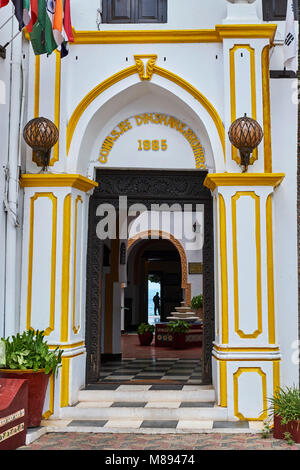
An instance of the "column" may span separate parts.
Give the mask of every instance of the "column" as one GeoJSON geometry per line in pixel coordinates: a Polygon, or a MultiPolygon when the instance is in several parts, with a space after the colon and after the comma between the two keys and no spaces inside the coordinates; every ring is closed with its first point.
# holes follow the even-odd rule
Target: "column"
{"type": "Polygon", "coordinates": [[[212,355],[214,384],[216,388],[218,406],[227,407],[229,417],[244,420],[264,420],[267,416],[268,400],[280,383],[279,368],[281,356],[277,341],[276,312],[274,288],[272,197],[275,189],[284,178],[284,174],[248,174],[208,174],[204,184],[211,189],[215,197],[217,234],[216,246],[217,270],[216,333],[212,355]]]}
{"type": "Polygon", "coordinates": [[[44,416],[59,415],[59,408],[70,405],[77,400],[75,392],[85,385],[85,363],[86,359],[85,338],[85,313],[86,263],[88,201],[90,192],[98,184],[79,175],[55,174],[22,175],[21,185],[24,189],[24,205],[22,271],[20,330],[32,329],[45,331],[47,341],[52,349],[58,347],[63,350],[62,366],[59,370],[57,378],[51,377],[44,409],[44,416]]]}

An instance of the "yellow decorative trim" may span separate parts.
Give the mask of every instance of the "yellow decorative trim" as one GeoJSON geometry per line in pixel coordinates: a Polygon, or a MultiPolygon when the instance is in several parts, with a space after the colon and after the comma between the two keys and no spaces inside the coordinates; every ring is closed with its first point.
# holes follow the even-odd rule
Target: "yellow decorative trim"
{"type": "Polygon", "coordinates": [[[98,186],[98,183],[94,181],[82,176],[78,174],[23,174],[20,179],[20,183],[21,187],[70,187],[86,192],[98,186]]]}
{"type": "Polygon", "coordinates": [[[65,407],[69,406],[69,401],[70,379],[70,363],[71,359],[72,359],[79,356],[83,354],[83,352],[81,352],[71,356],[63,357],[62,356],[61,378],[61,386],[60,403],[60,407],[65,407]]]}
{"type": "MultiPolygon", "coordinates": [[[[55,85],[55,92],[54,115],[54,122],[59,131],[60,127],[60,109],[61,87],[61,53],[56,50],[56,62],[55,85]]],[[[53,155],[50,161],[49,166],[53,166],[55,162],[59,161],[59,140],[55,146],[54,145],[53,151],[53,155]]]]}
{"type": "Polygon", "coordinates": [[[277,361],[280,359],[269,358],[259,357],[255,357],[255,359],[251,358],[239,357],[234,357],[223,359],[218,358],[212,351],[212,357],[217,360],[219,361],[232,362],[246,362],[253,361],[258,362],[256,361],[265,362],[274,362],[276,359],[277,361]]]}
{"type": "Polygon", "coordinates": [[[272,172],[272,151],[271,128],[271,120],[270,97],[270,76],[269,57],[269,53],[270,47],[268,45],[263,48],[262,55],[262,81],[263,103],[263,119],[264,141],[264,170],[267,174],[272,172]]]}
{"type": "Polygon", "coordinates": [[[188,82],[182,78],[167,70],[157,66],[154,67],[154,72],[160,76],[173,82],[182,88],[190,94],[204,107],[211,117],[217,129],[218,134],[222,145],[224,156],[225,161],[225,132],[224,128],[223,123],[218,113],[215,108],[205,96],[201,93],[192,85],[188,82]]]}
{"type": "Polygon", "coordinates": [[[262,332],[262,304],[261,281],[261,240],[260,217],[260,197],[253,192],[237,192],[232,198],[232,228],[233,250],[233,265],[234,287],[234,305],[235,331],[239,337],[245,339],[256,339],[262,332]],[[257,278],[257,328],[252,334],[247,334],[242,331],[239,326],[239,297],[238,274],[237,245],[237,223],[236,208],[237,202],[241,197],[250,197],[254,199],[255,205],[255,228],[256,250],[257,278]]]}
{"type": "Polygon", "coordinates": [[[280,362],[278,361],[274,361],[273,366],[273,394],[274,396],[276,392],[280,387],[280,362]]]}
{"type": "Polygon", "coordinates": [[[144,30],[126,31],[122,30],[106,31],[77,31],[73,28],[74,44],[126,44],[133,43],[137,44],[172,43],[192,43],[221,42],[222,40],[218,33],[214,29],[194,30],[144,30]]]}
{"type": "Polygon", "coordinates": [[[219,361],[220,387],[220,402],[219,406],[223,407],[227,407],[227,365],[226,361],[219,361]]]}
{"type": "Polygon", "coordinates": [[[62,344],[60,343],[59,345],[57,344],[48,345],[50,349],[56,349],[58,347],[63,350],[69,349],[73,349],[78,347],[83,346],[85,345],[84,341],[82,341],[78,342],[69,344],[62,344]]]}
{"type": "MultiPolygon", "coordinates": [[[[67,128],[67,155],[69,152],[73,136],[78,123],[81,117],[90,104],[101,94],[110,87],[122,80],[138,72],[137,66],[134,65],[115,74],[102,82],[89,92],[79,104],[74,111],[69,121],[67,128]]],[[[161,67],[153,66],[153,72],[166,79],[171,81],[179,86],[192,95],[206,110],[209,113],[215,124],[220,138],[224,154],[225,156],[225,130],[221,119],[215,108],[213,106],[194,86],[175,74],[161,67]]]]}
{"type": "Polygon", "coordinates": [[[39,116],[40,94],[40,56],[38,55],[36,56],[35,57],[35,76],[34,95],[34,118],[40,117],[39,116]]]}
{"type": "Polygon", "coordinates": [[[225,38],[263,38],[268,39],[272,43],[274,39],[277,26],[276,24],[255,24],[253,25],[218,25],[213,29],[198,29],[176,30],[144,30],[126,31],[122,30],[102,31],[77,31],[73,28],[74,44],[128,44],[132,43],[137,44],[172,43],[204,43],[221,42],[225,38]]]}
{"type": "Polygon", "coordinates": [[[242,39],[246,38],[249,39],[253,39],[260,38],[269,39],[270,43],[272,44],[274,40],[277,28],[276,24],[265,24],[238,24],[220,25],[216,25],[215,29],[221,39],[229,39],[227,38],[236,39],[242,39]]]}
{"type": "Polygon", "coordinates": [[[69,385],[70,365],[70,361],[69,357],[62,358],[61,377],[61,389],[60,406],[63,407],[67,407],[69,404],[69,385]]]}
{"type": "Polygon", "coordinates": [[[228,325],[228,288],[227,265],[227,242],[226,213],[226,209],[224,199],[222,195],[219,195],[219,201],[220,235],[220,252],[221,274],[221,284],[222,306],[222,343],[227,345],[229,336],[228,325]]]}
{"type": "Polygon", "coordinates": [[[229,347],[225,347],[214,344],[213,347],[216,351],[232,353],[230,352],[279,352],[279,347],[229,347]]]}
{"type": "Polygon", "coordinates": [[[244,368],[239,368],[237,372],[233,374],[234,394],[234,408],[235,416],[241,420],[246,421],[264,421],[267,417],[267,409],[268,405],[267,398],[267,388],[266,375],[260,368],[256,367],[242,367],[244,368]],[[262,393],[263,401],[262,412],[260,416],[254,418],[250,417],[246,417],[239,411],[238,394],[238,378],[244,373],[256,373],[260,375],[262,379],[262,393]]]}
{"type": "Polygon", "coordinates": [[[54,376],[52,375],[49,380],[49,410],[48,410],[43,414],[43,418],[46,419],[48,419],[52,414],[53,416],[54,410],[54,376]]]}
{"type": "MultiPolygon", "coordinates": [[[[35,56],[35,73],[34,94],[34,118],[38,118],[39,117],[40,107],[40,56],[38,55],[39,56],[35,56]]],[[[33,162],[37,163],[36,157],[36,153],[32,150],[32,158],[33,162]]]]}
{"type": "Polygon", "coordinates": [[[145,80],[150,81],[152,77],[154,69],[155,64],[157,59],[157,55],[149,54],[151,55],[134,55],[134,60],[135,58],[136,65],[141,81],[145,80]],[[144,64],[143,59],[147,59],[147,61],[146,65],[144,64]]]}
{"type": "Polygon", "coordinates": [[[70,276],[70,259],[71,237],[71,194],[68,194],[65,198],[64,202],[63,225],[63,245],[62,268],[62,277],[61,300],[61,341],[64,342],[68,341],[68,337],[69,331],[68,332],[69,310],[69,298],[70,276]]]}
{"type": "Polygon", "coordinates": [[[267,275],[268,297],[268,317],[269,339],[270,344],[275,344],[275,312],[274,289],[274,275],[273,252],[273,232],[272,209],[272,197],[270,194],[267,199],[266,206],[266,233],[267,255],[267,275]]]}
{"type": "MultiPolygon", "coordinates": [[[[249,51],[250,55],[250,76],[251,98],[251,117],[256,120],[257,119],[256,102],[256,78],[255,55],[255,49],[248,44],[246,45],[239,44],[230,49],[229,53],[230,61],[230,65],[231,103],[231,122],[233,122],[237,119],[236,104],[236,82],[235,59],[235,54],[237,50],[241,49],[245,49],[249,51]]],[[[238,153],[237,148],[232,145],[232,159],[239,164],[241,163],[241,159],[238,153]]],[[[250,164],[253,164],[258,157],[258,152],[255,148],[250,159],[250,164]]]]}
{"type": "Polygon", "coordinates": [[[286,175],[282,173],[220,173],[218,174],[208,174],[205,179],[204,185],[212,191],[214,191],[217,187],[228,186],[271,186],[275,188],[280,185],[286,175]]]}
{"type": "Polygon", "coordinates": [[[280,359],[269,358],[259,357],[252,358],[238,357],[234,357],[224,359],[224,358],[221,359],[218,357],[212,352],[212,357],[219,361],[232,362],[246,362],[253,361],[258,362],[256,361],[265,362],[272,362],[282,360],[280,359]]]}
{"type": "Polygon", "coordinates": [[[89,92],[78,105],[74,111],[69,121],[67,128],[67,139],[66,143],[67,149],[67,153],[68,155],[73,136],[79,120],[84,112],[93,101],[101,94],[106,90],[115,84],[124,79],[136,73],[137,69],[136,65],[135,65],[118,72],[102,82],[89,92]]]}
{"type": "Polygon", "coordinates": [[[57,227],[57,198],[51,193],[37,193],[31,197],[30,204],[30,225],[29,238],[28,261],[28,275],[27,298],[27,310],[26,325],[27,329],[31,329],[31,318],[32,296],[32,285],[33,263],[34,228],[34,204],[36,200],[42,197],[49,198],[52,202],[53,207],[52,212],[52,236],[51,259],[51,276],[50,311],[49,327],[45,331],[45,335],[49,335],[54,330],[55,314],[55,292],[56,270],[56,249],[57,227]]]}
{"type": "Polygon", "coordinates": [[[73,264],[74,262],[73,269],[73,326],[72,328],[75,335],[79,333],[80,327],[80,320],[79,318],[79,323],[77,327],[75,325],[76,317],[75,319],[76,309],[76,287],[77,255],[77,239],[78,217],[78,207],[79,201],[83,206],[83,202],[81,196],[77,196],[75,203],[75,214],[74,235],[74,257],[73,264]]]}

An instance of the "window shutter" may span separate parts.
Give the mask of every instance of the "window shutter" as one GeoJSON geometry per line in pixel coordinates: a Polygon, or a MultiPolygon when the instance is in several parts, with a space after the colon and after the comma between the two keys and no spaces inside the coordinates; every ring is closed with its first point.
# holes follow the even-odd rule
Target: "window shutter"
{"type": "Polygon", "coordinates": [[[103,19],[103,23],[134,23],[134,6],[135,0],[103,0],[103,11],[102,15],[103,19]]]}
{"type": "Polygon", "coordinates": [[[167,0],[136,0],[136,23],[162,23],[167,22],[167,0]]]}
{"type": "MultiPolygon", "coordinates": [[[[287,0],[263,0],[263,20],[266,21],[284,21],[286,18],[287,4],[287,0]]],[[[295,19],[297,19],[297,0],[293,0],[294,6],[295,15],[295,19]]]]}

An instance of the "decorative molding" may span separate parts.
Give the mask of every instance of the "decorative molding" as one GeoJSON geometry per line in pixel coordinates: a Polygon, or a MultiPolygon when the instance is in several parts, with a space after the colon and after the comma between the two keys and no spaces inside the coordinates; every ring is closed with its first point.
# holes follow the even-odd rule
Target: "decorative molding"
{"type": "MultiPolygon", "coordinates": [[[[90,104],[101,94],[110,87],[122,80],[138,72],[137,64],[123,70],[113,75],[102,82],[90,91],[77,106],[70,119],[67,128],[67,155],[69,152],[75,130],[81,117],[90,104]]],[[[210,101],[192,85],[182,78],[168,70],[154,65],[152,71],[152,64],[151,67],[151,72],[173,82],[193,96],[204,108],[210,115],[216,127],[221,143],[223,149],[224,157],[225,159],[225,130],[221,119],[217,111],[210,101]]]]}
{"type": "MultiPolygon", "coordinates": [[[[256,100],[256,76],[255,53],[255,49],[248,44],[237,44],[232,47],[229,52],[230,68],[230,81],[231,87],[230,91],[231,101],[231,120],[232,124],[237,118],[236,105],[236,79],[235,58],[235,54],[237,50],[241,49],[245,49],[249,52],[250,56],[250,75],[249,80],[251,92],[251,117],[255,120],[257,119],[256,100]]],[[[237,148],[232,145],[232,158],[236,163],[240,165],[241,161],[237,148]]],[[[253,164],[258,157],[258,152],[256,147],[253,152],[250,158],[250,164],[253,164]]]]}
{"type": "Polygon", "coordinates": [[[63,243],[62,266],[62,273],[61,296],[61,342],[67,342],[69,338],[69,333],[68,329],[69,321],[69,311],[70,279],[70,268],[71,234],[71,194],[68,194],[64,200],[63,225],[63,243]]]}
{"type": "Polygon", "coordinates": [[[233,25],[216,25],[215,29],[201,29],[171,30],[161,29],[126,31],[122,30],[100,31],[76,31],[73,27],[74,45],[79,44],[144,44],[167,43],[207,43],[222,42],[223,39],[232,38],[251,38],[249,39],[262,38],[269,39],[270,43],[273,43],[277,27],[277,24],[255,24],[251,25],[245,24],[237,24],[233,25]]]}
{"type": "Polygon", "coordinates": [[[192,30],[159,30],[155,29],[149,30],[139,30],[131,31],[127,30],[101,31],[77,31],[73,28],[74,44],[146,44],[165,43],[202,43],[221,42],[222,40],[219,34],[214,29],[192,30]]]}
{"type": "Polygon", "coordinates": [[[271,44],[274,42],[275,35],[277,28],[276,24],[265,24],[240,24],[216,25],[215,29],[218,35],[222,39],[254,39],[261,38],[268,39],[271,44]]]}
{"type": "Polygon", "coordinates": [[[30,202],[29,236],[28,261],[28,274],[27,297],[27,304],[26,327],[28,330],[32,328],[31,321],[32,295],[33,260],[34,240],[34,223],[35,225],[34,209],[35,201],[41,198],[49,198],[52,203],[52,235],[51,258],[50,300],[50,312],[49,325],[45,330],[45,335],[49,335],[55,329],[55,298],[56,276],[56,255],[57,233],[57,198],[52,194],[54,193],[37,193],[31,197],[30,202]]]}
{"type": "Polygon", "coordinates": [[[37,187],[35,188],[43,187],[71,187],[79,190],[84,192],[88,192],[98,186],[98,183],[85,177],[78,174],[23,174],[20,179],[20,187],[37,187]]]}
{"type": "Polygon", "coordinates": [[[152,77],[154,71],[154,67],[157,59],[157,55],[152,54],[154,55],[149,54],[151,55],[134,55],[134,57],[136,64],[137,70],[139,74],[141,81],[145,80],[150,81],[152,77]],[[147,63],[144,63],[143,59],[147,59],[147,63]]]}
{"type": "Polygon", "coordinates": [[[272,204],[272,195],[269,195],[266,202],[266,236],[267,258],[267,281],[268,303],[268,319],[269,341],[270,344],[275,344],[276,339],[275,320],[275,302],[274,279],[274,267],[273,244],[273,227],[272,204]]]}
{"type": "Polygon", "coordinates": [[[203,184],[213,192],[217,187],[232,186],[247,186],[251,187],[256,186],[270,186],[274,188],[280,185],[286,175],[283,173],[220,173],[212,174],[212,173],[207,175],[205,180],[203,184]]]}
{"type": "Polygon", "coordinates": [[[267,174],[272,172],[272,150],[271,127],[271,118],[270,95],[270,70],[269,57],[270,49],[269,44],[263,48],[261,62],[262,60],[262,82],[263,104],[263,126],[264,138],[263,142],[264,148],[264,170],[267,174]]]}
{"type": "Polygon", "coordinates": [[[228,283],[227,260],[227,240],[226,217],[226,211],[225,202],[223,196],[219,194],[219,216],[220,238],[220,257],[221,279],[221,287],[222,311],[221,316],[222,322],[221,326],[222,336],[222,343],[227,345],[229,336],[228,326],[228,283]]]}
{"type": "Polygon", "coordinates": [[[233,264],[234,298],[234,320],[235,332],[240,338],[247,339],[256,339],[262,332],[262,297],[261,274],[261,246],[260,197],[250,190],[245,192],[239,191],[232,198],[232,222],[233,264]],[[239,299],[238,253],[237,234],[237,229],[238,225],[237,220],[237,201],[242,197],[249,197],[254,200],[255,208],[255,234],[256,256],[256,285],[257,307],[257,329],[251,333],[246,333],[241,330],[239,323],[240,316],[239,299]]]}
{"type": "MultiPolygon", "coordinates": [[[[54,123],[59,131],[60,128],[60,112],[61,90],[61,53],[55,50],[56,59],[55,82],[55,90],[54,113],[54,123]]],[[[50,161],[49,166],[53,166],[59,159],[59,140],[55,145],[53,149],[53,155],[50,161]]]]}
{"type": "Polygon", "coordinates": [[[234,407],[235,416],[243,421],[262,421],[266,419],[268,414],[267,410],[268,406],[267,387],[267,380],[266,373],[262,371],[261,367],[240,367],[233,375],[234,407]],[[262,397],[263,401],[261,409],[262,410],[260,416],[256,417],[245,417],[239,410],[239,389],[238,378],[244,373],[257,373],[261,377],[262,381],[262,397]]]}
{"type": "MultiPolygon", "coordinates": [[[[78,217],[78,204],[81,203],[81,207],[83,207],[83,203],[82,196],[78,195],[75,202],[74,230],[74,234],[73,238],[74,244],[73,267],[73,306],[72,310],[73,314],[73,323],[72,328],[75,335],[77,335],[80,329],[81,314],[79,313],[78,323],[77,327],[75,324],[76,320],[76,291],[77,269],[77,239],[78,217]]],[[[81,305],[79,305],[79,312],[81,312],[81,305]]]]}

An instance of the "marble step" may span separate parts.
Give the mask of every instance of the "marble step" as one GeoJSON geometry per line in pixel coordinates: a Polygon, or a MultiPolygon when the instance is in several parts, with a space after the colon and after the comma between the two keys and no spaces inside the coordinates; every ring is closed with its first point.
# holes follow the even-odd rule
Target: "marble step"
{"type": "Polygon", "coordinates": [[[61,419],[86,420],[124,420],[128,419],[133,420],[163,420],[170,421],[174,420],[203,421],[209,420],[218,421],[227,421],[228,417],[228,413],[227,409],[215,406],[209,407],[201,406],[180,408],[182,407],[175,408],[167,407],[167,405],[160,407],[143,406],[135,406],[136,404],[132,403],[127,406],[112,406],[106,407],[100,402],[96,403],[90,402],[80,403],[71,407],[66,407],[61,410],[61,419]]]}
{"type": "Polygon", "coordinates": [[[213,388],[208,388],[199,386],[184,390],[147,390],[132,386],[124,386],[123,390],[120,386],[118,390],[83,390],[79,391],[78,398],[79,402],[128,402],[192,402],[192,401],[199,402],[215,402],[215,392],[213,388]]]}

